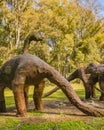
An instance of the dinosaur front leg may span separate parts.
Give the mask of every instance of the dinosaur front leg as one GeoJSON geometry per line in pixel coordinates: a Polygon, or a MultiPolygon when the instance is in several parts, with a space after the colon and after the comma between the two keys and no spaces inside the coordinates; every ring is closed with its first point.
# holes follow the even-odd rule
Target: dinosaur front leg
{"type": "Polygon", "coordinates": [[[20,73],[18,75],[18,72],[14,78],[13,82],[12,83],[12,88],[14,95],[15,102],[17,110],[17,116],[22,116],[22,117],[26,116],[26,106],[25,101],[24,90],[25,76],[20,73]]]}
{"type": "Polygon", "coordinates": [[[92,91],[92,97],[95,98],[96,98],[96,92],[95,85],[96,84],[92,85],[91,89],[92,91]]]}
{"type": "Polygon", "coordinates": [[[91,97],[91,87],[89,85],[85,85],[88,87],[85,87],[85,99],[90,99],[91,97]]]}
{"type": "Polygon", "coordinates": [[[21,117],[26,116],[26,106],[25,101],[24,92],[23,85],[19,85],[17,86],[15,85],[13,90],[15,102],[17,110],[17,116],[23,116],[21,117]]]}
{"type": "MultiPolygon", "coordinates": [[[[104,91],[104,76],[103,78],[104,75],[100,75],[102,76],[99,76],[99,85],[101,90],[104,91]]],[[[104,101],[104,93],[101,93],[100,100],[103,101],[104,101]]]]}
{"type": "Polygon", "coordinates": [[[42,96],[45,85],[45,81],[43,79],[39,84],[35,84],[34,92],[33,97],[34,103],[36,110],[42,110],[43,109],[42,100],[42,96]]]}
{"type": "Polygon", "coordinates": [[[4,94],[4,87],[0,87],[0,112],[6,112],[6,107],[4,94]]]}
{"type": "Polygon", "coordinates": [[[95,90],[95,86],[94,85],[96,84],[92,84],[88,83],[87,85],[86,83],[85,94],[86,96],[85,97],[86,99],[95,98],[96,96],[95,90]]]}

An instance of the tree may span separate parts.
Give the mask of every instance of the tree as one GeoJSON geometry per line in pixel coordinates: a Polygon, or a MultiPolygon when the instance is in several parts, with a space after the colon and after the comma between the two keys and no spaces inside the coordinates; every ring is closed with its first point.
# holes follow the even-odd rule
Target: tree
{"type": "Polygon", "coordinates": [[[59,71],[64,75],[66,76],[66,72],[69,72],[78,67],[83,66],[91,61],[98,62],[103,62],[102,57],[103,59],[103,49],[101,49],[103,45],[104,26],[103,21],[104,20],[99,13],[99,4],[93,0],[92,1],[82,0],[72,0],[68,1],[64,0],[62,1],[58,0],[54,1],[50,0],[51,1],[41,0],[40,1],[34,0],[21,0],[17,1],[17,0],[13,1],[9,0],[3,0],[0,6],[1,6],[2,11],[0,16],[1,22],[6,24],[2,24],[1,23],[1,28],[3,28],[3,30],[1,30],[3,42],[2,46],[4,47],[4,42],[6,45],[6,49],[9,51],[5,51],[5,55],[7,55],[7,57],[11,57],[12,55],[16,55],[16,53],[21,53],[21,50],[23,46],[24,41],[28,35],[29,35],[34,31],[38,32],[43,33],[44,37],[44,41],[40,43],[41,42],[32,42],[29,49],[31,54],[38,54],[40,57],[39,53],[42,52],[41,54],[41,58],[46,59],[48,63],[52,65],[59,71]],[[46,47],[48,51],[49,50],[47,54],[45,52],[46,47]]]}
{"type": "Polygon", "coordinates": [[[103,20],[98,14],[99,4],[96,2],[92,1],[72,0],[70,2],[66,1],[61,2],[58,0],[54,2],[52,1],[40,0],[42,1],[37,2],[38,10],[41,15],[40,16],[40,22],[38,23],[42,26],[40,26],[40,30],[44,32],[47,37],[51,42],[49,43],[51,50],[52,57],[51,58],[50,63],[54,65],[57,69],[58,70],[63,73],[63,67],[68,69],[72,67],[73,68],[79,67],[91,61],[95,61],[99,62],[101,59],[99,53],[99,49],[98,45],[96,41],[96,36],[104,30],[102,30],[103,24],[103,20]],[[94,57],[93,53],[95,50],[96,55],[94,57]],[[64,60],[67,59],[66,61],[64,60]]]}
{"type": "MultiPolygon", "coordinates": [[[[7,48],[6,54],[8,58],[9,56],[9,58],[13,55],[18,51],[21,49],[22,44],[21,44],[23,40],[27,36],[31,29],[30,26],[31,23],[28,21],[33,18],[32,15],[33,17],[32,13],[33,9],[32,4],[33,6],[33,1],[31,0],[25,0],[27,1],[22,0],[18,1],[18,0],[13,1],[9,0],[4,0],[1,5],[2,8],[1,9],[2,16],[0,17],[1,19],[1,25],[3,29],[4,27],[4,32],[2,32],[2,36],[4,36],[6,40],[6,41],[1,42],[1,46],[5,47],[4,46],[6,43],[6,50],[7,48]],[[24,31],[26,30],[27,30],[27,32],[27,34],[26,32],[24,36],[24,31]],[[28,25],[28,31],[27,28],[27,27],[28,25]],[[28,18],[27,16],[28,14],[28,18]]],[[[6,57],[5,60],[7,59],[6,57]]],[[[32,28],[32,25],[31,26],[32,28]]],[[[2,58],[2,55],[1,56],[2,58]]]]}

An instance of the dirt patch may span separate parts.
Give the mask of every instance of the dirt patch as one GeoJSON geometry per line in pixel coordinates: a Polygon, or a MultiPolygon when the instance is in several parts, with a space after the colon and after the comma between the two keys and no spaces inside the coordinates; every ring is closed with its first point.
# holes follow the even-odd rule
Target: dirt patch
{"type": "MultiPolygon", "coordinates": [[[[92,120],[97,118],[98,117],[88,116],[86,115],[80,111],[67,100],[43,100],[44,109],[41,113],[33,112],[34,110],[34,106],[33,101],[29,102],[29,106],[28,111],[29,112],[27,117],[23,118],[19,117],[19,119],[28,123],[39,123],[52,121],[56,121],[59,122],[57,121],[73,120],[92,120]]],[[[97,108],[104,109],[104,101],[100,101],[97,99],[92,100],[86,101],[84,100],[85,103],[93,106],[97,108]]],[[[4,113],[0,114],[1,115],[9,117],[15,117],[16,112],[16,108],[14,107],[10,107],[7,109],[7,113],[4,113]]],[[[18,118],[17,116],[16,118],[18,118]]]]}

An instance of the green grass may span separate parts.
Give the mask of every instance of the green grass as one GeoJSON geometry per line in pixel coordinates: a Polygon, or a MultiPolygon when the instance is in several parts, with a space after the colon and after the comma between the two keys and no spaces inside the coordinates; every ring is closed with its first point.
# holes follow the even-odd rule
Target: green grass
{"type": "MultiPolygon", "coordinates": [[[[26,122],[19,119],[19,118],[3,116],[0,116],[0,130],[104,130],[104,118],[97,118],[96,120],[84,121],[69,121],[53,122],[48,122],[35,124],[33,123],[26,123],[26,122]]],[[[6,89],[5,92],[6,99],[6,103],[8,107],[10,106],[14,106],[14,100],[12,91],[8,89],[6,89]]],[[[61,90],[58,90],[58,91],[46,98],[44,98],[44,100],[63,99],[67,98],[66,97],[61,90]]],[[[73,87],[76,92],[79,96],[80,98],[84,98],[85,94],[83,85],[81,84],[72,84],[73,87]]],[[[28,112],[28,115],[41,116],[47,116],[47,114],[43,113],[41,113],[37,111],[38,112],[28,112]]],[[[53,84],[48,85],[50,84],[46,85],[44,92],[45,93],[54,88],[56,86],[51,85],[53,84]]],[[[32,100],[33,88],[34,87],[30,87],[29,94],[29,100],[32,100]]],[[[99,94],[101,93],[97,92],[97,96],[101,95],[99,94]]]]}
{"type": "MultiPolygon", "coordinates": [[[[83,84],[79,83],[81,84],[73,83],[75,84],[71,84],[71,85],[80,98],[84,98],[85,96],[85,90],[83,86],[83,84]]],[[[56,99],[65,99],[66,97],[64,93],[60,90],[58,90],[58,91],[47,97],[46,100],[49,99],[47,100],[56,99]]],[[[48,92],[48,91],[53,89],[55,86],[51,85],[50,86],[46,86],[45,91],[44,93],[48,92]]],[[[100,96],[100,92],[96,91],[96,96],[99,97],[100,96]]]]}
{"type": "MultiPolygon", "coordinates": [[[[77,84],[75,83],[71,85],[76,92],[80,98],[84,98],[85,96],[85,91],[83,85],[84,84],[77,84]]],[[[14,101],[14,99],[12,91],[8,89],[5,90],[6,102],[7,106],[11,106],[15,104],[14,101]]],[[[60,99],[65,99],[66,97],[62,91],[60,90],[58,90],[58,91],[49,96],[43,99],[45,100],[60,99]]],[[[47,83],[44,91],[44,93],[45,93],[51,90],[55,87],[53,84],[48,84],[47,86],[47,83]]],[[[33,94],[33,88],[35,87],[31,86],[30,85],[29,94],[29,100],[32,100],[33,94]]],[[[96,90],[97,96],[98,98],[99,96],[101,94],[97,91],[96,90]]]]}
{"type": "MultiPolygon", "coordinates": [[[[11,106],[15,104],[14,101],[14,99],[12,91],[7,88],[5,91],[6,100],[6,104],[7,106],[11,106]]],[[[45,100],[60,99],[65,99],[66,97],[62,91],[60,90],[58,90],[58,91],[54,93],[46,98],[43,99],[45,100]]],[[[84,97],[84,89],[82,85],[73,84],[73,87],[77,93],[80,97],[84,97]]],[[[53,89],[55,86],[52,85],[54,84],[50,84],[48,85],[50,86],[46,85],[44,92],[45,93],[53,89]]],[[[29,91],[29,100],[32,100],[33,95],[33,91],[34,87],[32,86],[30,86],[29,91]]]]}
{"type": "Polygon", "coordinates": [[[37,124],[33,125],[35,124],[31,125],[26,124],[19,129],[21,130],[29,130],[27,129],[36,130],[89,130],[87,129],[93,130],[95,129],[89,129],[92,128],[92,127],[85,123],[81,121],[72,121],[68,122],[70,121],[64,121],[66,122],[62,122],[56,123],[57,122],[45,123],[37,124]]]}
{"type": "Polygon", "coordinates": [[[15,130],[16,126],[17,128],[18,126],[21,122],[20,120],[13,118],[2,117],[4,116],[0,117],[0,130],[15,130]]]}
{"type": "Polygon", "coordinates": [[[51,122],[38,124],[25,124],[19,129],[22,130],[29,130],[27,129],[34,130],[104,130],[104,118],[96,120],[94,120],[89,122],[81,121],[69,121],[57,122],[59,123],[55,122],[51,122]]]}
{"type": "Polygon", "coordinates": [[[104,130],[104,118],[100,118],[95,120],[89,121],[69,121],[53,122],[47,122],[35,124],[27,123],[23,121],[18,120],[20,119],[6,118],[0,118],[0,130],[4,130],[2,129],[7,130],[104,130]]]}

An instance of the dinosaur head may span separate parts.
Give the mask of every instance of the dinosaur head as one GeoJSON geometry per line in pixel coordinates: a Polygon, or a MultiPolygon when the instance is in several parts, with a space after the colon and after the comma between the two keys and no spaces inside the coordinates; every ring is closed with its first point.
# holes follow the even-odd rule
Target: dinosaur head
{"type": "Polygon", "coordinates": [[[97,73],[97,67],[94,63],[90,63],[87,67],[86,69],[86,73],[97,73]]]}

